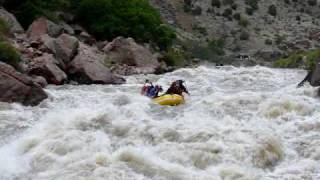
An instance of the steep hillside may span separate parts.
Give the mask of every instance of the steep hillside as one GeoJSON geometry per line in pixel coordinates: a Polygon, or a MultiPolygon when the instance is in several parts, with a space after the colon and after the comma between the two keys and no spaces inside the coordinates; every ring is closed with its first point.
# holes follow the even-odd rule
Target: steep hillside
{"type": "Polygon", "coordinates": [[[313,49],[319,47],[320,33],[320,28],[319,15],[320,17],[319,3],[315,0],[236,0],[160,0],[151,0],[154,5],[160,10],[164,18],[170,23],[184,31],[192,34],[191,38],[205,42],[214,39],[223,39],[227,55],[234,56],[241,54],[245,54],[254,57],[254,59],[266,61],[276,59],[281,56],[297,51],[313,49]]]}

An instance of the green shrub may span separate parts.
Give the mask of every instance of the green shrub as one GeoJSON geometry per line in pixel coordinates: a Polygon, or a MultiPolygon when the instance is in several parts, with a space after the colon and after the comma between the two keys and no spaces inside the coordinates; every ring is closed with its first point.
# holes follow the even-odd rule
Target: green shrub
{"type": "Polygon", "coordinates": [[[0,36],[5,36],[9,34],[10,33],[10,29],[8,23],[6,21],[1,18],[0,19],[0,36]]]}
{"type": "Polygon", "coordinates": [[[231,7],[233,10],[237,10],[238,6],[237,4],[232,4],[231,7]]]}
{"type": "Polygon", "coordinates": [[[239,22],[238,22],[240,26],[245,27],[247,27],[249,24],[249,22],[245,16],[241,15],[240,16],[239,22]]]}
{"type": "Polygon", "coordinates": [[[216,56],[221,56],[225,54],[224,47],[225,42],[221,39],[214,39],[207,42],[209,43],[205,45],[201,45],[198,43],[193,43],[193,47],[191,47],[191,51],[193,56],[196,58],[207,60],[208,60],[218,57],[216,56]]]}
{"type": "Polygon", "coordinates": [[[248,7],[244,10],[246,10],[246,14],[251,15],[249,16],[253,15],[254,11],[252,8],[248,7]]]}
{"type": "Polygon", "coordinates": [[[175,48],[169,48],[168,51],[166,51],[163,58],[167,65],[172,66],[183,66],[188,58],[186,52],[183,51],[183,50],[175,48]]]}
{"type": "Polygon", "coordinates": [[[184,12],[188,13],[191,12],[192,9],[191,6],[190,6],[186,4],[184,4],[183,7],[184,12]]]}
{"type": "Polygon", "coordinates": [[[191,10],[192,14],[198,16],[202,14],[202,8],[198,6],[197,6],[191,10]]]}
{"type": "Polygon", "coordinates": [[[223,4],[226,5],[230,5],[234,4],[234,0],[223,0],[223,4]]]}
{"type": "Polygon", "coordinates": [[[164,49],[170,46],[175,37],[175,32],[167,26],[162,25],[162,21],[159,13],[149,4],[148,0],[116,0],[118,1],[110,0],[82,0],[80,3],[76,13],[78,20],[82,22],[88,29],[90,33],[94,35],[99,39],[106,39],[110,40],[118,36],[129,36],[139,41],[147,42],[151,41],[156,43],[164,49]]]}
{"type": "Polygon", "coordinates": [[[250,7],[246,7],[246,13],[249,15],[253,15],[254,12],[259,9],[258,2],[258,0],[245,0],[245,3],[250,7]]]}
{"type": "Polygon", "coordinates": [[[3,4],[7,9],[15,13],[20,23],[26,28],[37,18],[40,16],[45,16],[52,20],[57,20],[58,18],[55,14],[56,11],[68,11],[76,15],[76,20],[88,29],[88,31],[98,39],[102,40],[106,39],[111,40],[118,36],[132,37],[138,41],[147,42],[153,42],[158,45],[161,49],[165,49],[170,46],[175,38],[175,32],[167,26],[164,26],[160,16],[159,12],[150,5],[148,0],[5,0],[3,4]]]}
{"type": "Polygon", "coordinates": [[[258,3],[259,0],[245,0],[245,3],[253,9],[254,11],[258,9],[259,8],[258,3]]]}
{"type": "Polygon", "coordinates": [[[70,4],[71,0],[4,0],[3,5],[5,8],[15,13],[15,15],[24,28],[28,28],[29,25],[37,18],[41,16],[44,16],[52,20],[56,20],[57,18],[54,13],[55,11],[60,10],[64,10],[70,6],[70,4]]]}
{"type": "Polygon", "coordinates": [[[227,18],[232,16],[233,10],[229,8],[228,8],[226,9],[225,9],[222,15],[225,17],[227,17],[227,18]]]}
{"type": "Polygon", "coordinates": [[[216,39],[218,40],[212,39],[214,40],[209,41],[208,46],[209,50],[213,53],[219,55],[223,55],[225,54],[224,49],[224,47],[225,43],[223,39],[216,39]]]}
{"type": "Polygon", "coordinates": [[[6,42],[2,41],[0,41],[0,61],[1,61],[8,64],[12,66],[18,70],[20,70],[19,61],[20,63],[20,55],[16,49],[13,46],[6,42]]]}
{"type": "Polygon", "coordinates": [[[213,8],[214,7],[220,8],[221,7],[221,3],[220,0],[211,0],[211,4],[213,8]]]}
{"type": "Polygon", "coordinates": [[[246,31],[242,31],[239,38],[241,39],[239,40],[244,40],[242,41],[247,40],[250,38],[250,34],[246,31]]]}
{"type": "Polygon", "coordinates": [[[205,36],[209,35],[208,34],[207,30],[203,27],[197,25],[193,25],[195,26],[192,26],[192,28],[195,32],[196,31],[201,34],[205,36]]]}
{"type": "Polygon", "coordinates": [[[317,0],[309,0],[307,1],[309,6],[316,6],[317,4],[317,0]]]}
{"type": "Polygon", "coordinates": [[[271,39],[266,39],[265,42],[266,45],[272,45],[272,43],[273,43],[271,39]]]}
{"type": "Polygon", "coordinates": [[[308,70],[310,70],[314,69],[316,61],[316,60],[320,58],[320,49],[315,50],[306,52],[295,53],[286,58],[282,58],[276,61],[273,65],[274,67],[285,68],[297,68],[303,66],[308,70]],[[304,57],[306,58],[306,62],[304,62],[302,61],[304,57]]]}
{"type": "Polygon", "coordinates": [[[270,5],[268,9],[268,13],[273,16],[276,16],[277,14],[277,9],[275,5],[270,5]]]}
{"type": "Polygon", "coordinates": [[[276,61],[273,65],[274,67],[283,68],[295,68],[299,67],[300,63],[301,64],[303,56],[302,56],[299,54],[294,54],[292,55],[287,58],[283,58],[276,61]]]}
{"type": "Polygon", "coordinates": [[[220,8],[221,7],[221,3],[220,0],[211,0],[211,6],[214,7],[220,8]]]}
{"type": "Polygon", "coordinates": [[[286,37],[276,34],[275,41],[276,44],[279,45],[283,42],[284,42],[285,38],[286,37]]]}
{"type": "Polygon", "coordinates": [[[239,21],[241,17],[240,13],[235,13],[233,16],[234,19],[239,21]]]}

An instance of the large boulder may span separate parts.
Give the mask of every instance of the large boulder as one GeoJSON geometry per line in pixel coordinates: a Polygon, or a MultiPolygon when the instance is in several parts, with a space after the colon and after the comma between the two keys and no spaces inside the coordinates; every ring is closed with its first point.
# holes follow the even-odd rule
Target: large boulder
{"type": "Polygon", "coordinates": [[[125,80],[124,79],[114,75],[111,72],[106,66],[104,66],[103,62],[105,59],[105,55],[101,54],[98,50],[88,46],[82,43],[80,43],[79,50],[78,54],[74,59],[68,66],[68,71],[69,79],[77,82],[81,84],[121,84],[125,82],[125,80]]]}
{"type": "Polygon", "coordinates": [[[30,66],[28,70],[28,74],[33,75],[41,76],[45,78],[47,82],[51,84],[60,85],[64,83],[67,79],[67,76],[64,71],[63,71],[57,66],[57,62],[53,55],[45,53],[41,56],[33,59],[30,63],[30,66]]]}
{"type": "Polygon", "coordinates": [[[0,18],[1,18],[7,22],[10,28],[10,32],[13,33],[24,33],[24,30],[18,21],[16,20],[15,16],[10,13],[4,9],[2,8],[0,8],[0,18]]]}
{"type": "Polygon", "coordinates": [[[29,39],[36,40],[40,39],[42,35],[48,34],[49,35],[52,37],[58,37],[62,32],[62,27],[43,17],[41,17],[34,21],[30,26],[27,32],[27,36],[29,39]]]}
{"type": "Polygon", "coordinates": [[[58,59],[61,64],[67,64],[74,58],[77,53],[78,47],[79,47],[79,43],[78,39],[74,37],[67,34],[62,34],[56,39],[52,38],[47,35],[45,35],[41,36],[41,40],[46,47],[47,48],[54,54],[56,59],[58,59]]]}
{"type": "Polygon", "coordinates": [[[312,74],[311,73],[310,84],[313,86],[320,86],[320,59],[316,60],[316,62],[315,69],[311,72],[312,74]]]}
{"type": "Polygon", "coordinates": [[[6,64],[0,62],[0,101],[9,103],[16,102],[22,103],[24,105],[37,105],[43,100],[47,98],[47,94],[44,91],[39,85],[35,83],[27,76],[18,72],[12,67],[6,64]]]}
{"type": "MultiPolygon", "coordinates": [[[[132,38],[128,38],[118,37],[104,47],[103,50],[106,54],[108,57],[108,59],[116,63],[117,64],[129,66],[137,68],[137,71],[130,71],[131,74],[139,73],[143,72],[144,73],[154,73],[156,70],[160,65],[156,58],[153,55],[148,49],[142,46],[137,44],[132,38]]],[[[121,70],[117,72],[121,73],[121,70]]],[[[130,74],[126,74],[124,75],[128,75],[130,74]]]]}

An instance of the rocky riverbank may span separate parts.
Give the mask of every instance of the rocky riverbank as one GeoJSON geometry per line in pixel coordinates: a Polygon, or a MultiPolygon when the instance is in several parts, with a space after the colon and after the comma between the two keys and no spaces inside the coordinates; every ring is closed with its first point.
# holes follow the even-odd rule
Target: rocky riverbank
{"type": "Polygon", "coordinates": [[[0,17],[9,25],[10,33],[4,37],[6,42],[17,49],[20,55],[20,59],[17,70],[4,63],[0,63],[0,79],[1,85],[0,94],[0,100],[7,102],[20,102],[26,105],[36,105],[48,96],[45,93],[42,89],[48,84],[60,85],[71,82],[74,84],[121,84],[125,83],[124,75],[140,74],[164,72],[170,69],[165,63],[158,60],[158,55],[153,53],[150,49],[143,45],[138,43],[132,38],[117,37],[112,41],[99,42],[82,27],[77,24],[67,24],[67,17],[59,21],[59,23],[55,23],[43,17],[36,19],[29,27],[26,32],[16,19],[14,15],[2,8],[0,10],[0,17]],[[37,96],[30,96],[25,94],[37,94],[37,96]],[[23,96],[19,95],[20,89],[23,96]],[[7,72],[10,72],[9,77],[7,72]]]}

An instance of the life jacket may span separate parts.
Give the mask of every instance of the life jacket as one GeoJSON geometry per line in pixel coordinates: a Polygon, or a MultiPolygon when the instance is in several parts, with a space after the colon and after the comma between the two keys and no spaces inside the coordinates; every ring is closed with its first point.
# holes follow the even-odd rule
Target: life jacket
{"type": "Polygon", "coordinates": [[[141,95],[146,95],[147,92],[149,87],[148,85],[144,85],[141,89],[141,95]]]}

